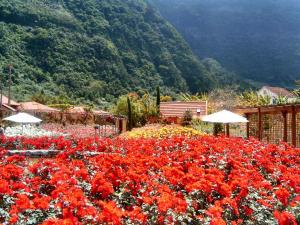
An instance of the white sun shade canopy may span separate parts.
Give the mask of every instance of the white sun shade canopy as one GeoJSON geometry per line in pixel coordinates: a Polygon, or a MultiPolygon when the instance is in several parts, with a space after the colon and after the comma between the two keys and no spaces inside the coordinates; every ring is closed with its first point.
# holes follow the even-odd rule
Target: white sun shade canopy
{"type": "Polygon", "coordinates": [[[230,123],[247,123],[248,121],[247,119],[239,115],[229,111],[225,110],[218,112],[202,117],[202,121],[214,123],[227,123],[225,124],[230,123]]]}
{"type": "Polygon", "coordinates": [[[38,123],[42,122],[42,120],[31,115],[26,113],[19,113],[15,115],[13,115],[8,117],[3,119],[3,120],[19,123],[38,123]]]}

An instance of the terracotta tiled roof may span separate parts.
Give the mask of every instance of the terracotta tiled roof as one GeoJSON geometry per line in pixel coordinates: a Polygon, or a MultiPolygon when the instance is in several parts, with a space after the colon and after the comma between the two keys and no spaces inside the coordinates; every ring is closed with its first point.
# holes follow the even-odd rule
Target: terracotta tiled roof
{"type": "Polygon", "coordinates": [[[292,98],[296,97],[295,95],[286,89],[285,88],[277,87],[265,86],[262,88],[265,88],[269,90],[279,96],[282,96],[292,98]]]}
{"type": "MultiPolygon", "coordinates": [[[[7,97],[3,95],[2,96],[2,104],[4,104],[8,105],[8,97],[7,97]]],[[[11,104],[9,105],[14,106],[19,106],[20,104],[12,100],[11,99],[11,104]]]]}
{"type": "Polygon", "coordinates": [[[182,118],[187,110],[191,110],[193,116],[203,116],[207,114],[207,102],[205,101],[195,101],[193,102],[162,102],[160,106],[160,111],[162,115],[162,117],[177,117],[182,118]],[[199,112],[200,110],[200,114],[199,112]]]}
{"type": "Polygon", "coordinates": [[[33,101],[31,102],[26,102],[20,103],[20,107],[19,107],[21,111],[26,111],[43,112],[58,112],[59,110],[54,108],[48,107],[50,106],[44,105],[33,101]]]}

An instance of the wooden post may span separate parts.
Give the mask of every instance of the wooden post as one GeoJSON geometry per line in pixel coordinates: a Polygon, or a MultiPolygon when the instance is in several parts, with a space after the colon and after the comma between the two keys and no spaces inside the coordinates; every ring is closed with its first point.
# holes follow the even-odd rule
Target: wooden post
{"type": "Polygon", "coordinates": [[[228,123],[225,125],[226,129],[226,136],[229,137],[230,135],[230,125],[228,123]]]}
{"type": "Polygon", "coordinates": [[[249,118],[250,120],[250,115],[248,114],[245,115],[246,117],[249,122],[247,123],[246,124],[246,134],[248,140],[250,137],[250,122],[249,118]]]}
{"type": "Polygon", "coordinates": [[[262,118],[261,109],[259,106],[258,111],[258,129],[257,136],[258,140],[260,140],[261,142],[262,138],[262,118]]]}
{"type": "Polygon", "coordinates": [[[12,81],[11,77],[12,69],[12,65],[10,65],[8,66],[9,72],[9,82],[8,89],[9,87],[8,94],[8,104],[10,107],[11,103],[11,87],[12,83],[11,85],[12,81]]]}
{"type": "Polygon", "coordinates": [[[283,111],[282,113],[283,117],[283,129],[284,127],[283,132],[283,141],[286,142],[287,142],[287,137],[288,139],[287,135],[288,137],[287,126],[287,111],[283,111]]]}
{"type": "Polygon", "coordinates": [[[122,119],[122,133],[126,132],[127,130],[127,120],[126,119],[122,119]]]}
{"type": "Polygon", "coordinates": [[[3,101],[2,103],[3,93],[2,84],[0,84],[0,109],[2,109],[2,107],[3,101]]]}
{"type": "Polygon", "coordinates": [[[115,134],[119,134],[119,129],[120,131],[119,126],[120,128],[119,122],[119,118],[116,118],[115,121],[115,132],[114,130],[115,134]]]}
{"type": "Polygon", "coordinates": [[[3,116],[2,109],[3,111],[2,107],[3,103],[2,101],[3,95],[2,82],[0,85],[0,123],[2,120],[3,116]]]}
{"type": "Polygon", "coordinates": [[[292,135],[292,145],[296,146],[297,144],[297,130],[296,128],[297,124],[296,117],[296,113],[295,106],[293,106],[292,109],[292,119],[291,123],[292,135]]]}
{"type": "Polygon", "coordinates": [[[95,126],[94,130],[95,128],[95,132],[94,137],[96,143],[97,133],[97,128],[95,126]]]}
{"type": "Polygon", "coordinates": [[[118,130],[119,128],[119,134],[121,134],[123,129],[122,126],[123,126],[122,121],[122,119],[119,119],[119,125],[118,130]]]}

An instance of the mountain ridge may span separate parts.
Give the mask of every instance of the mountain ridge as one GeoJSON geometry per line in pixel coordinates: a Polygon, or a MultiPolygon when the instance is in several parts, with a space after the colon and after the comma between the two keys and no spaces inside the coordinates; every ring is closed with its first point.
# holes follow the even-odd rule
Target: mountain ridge
{"type": "Polygon", "coordinates": [[[192,52],[188,45],[174,27],[164,20],[153,7],[143,0],[111,0],[107,1],[87,0],[45,0],[41,1],[33,0],[3,0],[0,4],[0,68],[2,68],[2,83],[8,79],[7,70],[7,64],[14,65],[13,84],[14,95],[17,99],[26,100],[34,93],[42,91],[48,95],[56,96],[62,94],[78,100],[99,103],[112,100],[120,95],[133,91],[154,91],[156,86],[161,86],[166,95],[181,92],[202,92],[210,90],[219,85],[217,77],[209,72],[206,68],[192,52]]]}
{"type": "Polygon", "coordinates": [[[300,21],[300,2],[295,0],[278,1],[270,0],[261,1],[257,0],[188,0],[184,1],[174,0],[150,0],[151,4],[158,8],[162,16],[172,23],[183,36],[190,45],[193,51],[198,57],[203,58],[209,57],[217,60],[227,69],[237,74],[242,78],[254,82],[259,86],[266,84],[290,87],[294,87],[294,81],[300,79],[300,64],[298,63],[300,59],[300,31],[299,27],[300,21]]]}

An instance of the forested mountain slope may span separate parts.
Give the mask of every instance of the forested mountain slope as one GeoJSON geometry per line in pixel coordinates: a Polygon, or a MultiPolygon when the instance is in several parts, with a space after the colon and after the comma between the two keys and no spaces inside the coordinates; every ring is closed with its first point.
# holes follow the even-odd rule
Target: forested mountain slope
{"type": "Polygon", "coordinates": [[[0,5],[0,57],[1,79],[7,89],[7,65],[12,64],[14,68],[13,75],[13,84],[14,96],[20,99],[26,99],[31,95],[42,90],[48,95],[66,94],[74,99],[78,99],[83,101],[100,102],[104,99],[108,101],[120,95],[130,91],[151,90],[160,85],[165,93],[184,91],[201,92],[220,85],[218,76],[211,72],[207,65],[201,63],[177,31],[157,13],[155,9],[143,0],[1,0],[0,5]]]}
{"type": "Polygon", "coordinates": [[[294,85],[294,79],[300,79],[300,0],[183,0],[150,0],[160,11],[163,16],[167,19],[179,30],[190,45],[193,50],[200,58],[211,57],[216,59],[226,68],[240,75],[241,77],[262,83],[286,86],[294,85]]]}

